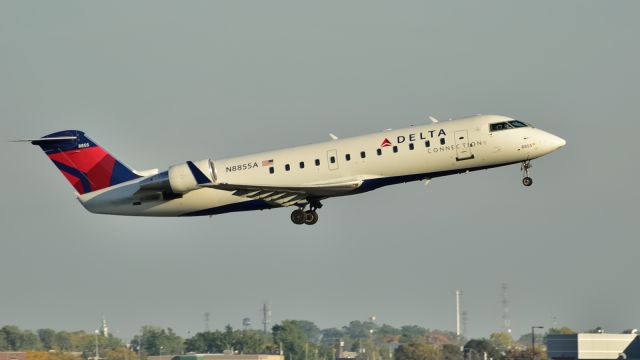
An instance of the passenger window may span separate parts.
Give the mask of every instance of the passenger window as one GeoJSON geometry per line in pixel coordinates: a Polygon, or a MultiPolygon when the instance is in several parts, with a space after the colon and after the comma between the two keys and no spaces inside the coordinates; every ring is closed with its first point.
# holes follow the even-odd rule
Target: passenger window
{"type": "Polygon", "coordinates": [[[330,159],[330,163],[332,163],[332,164],[336,162],[336,160],[335,156],[331,156],[330,159]]]}
{"type": "Polygon", "coordinates": [[[393,146],[393,152],[396,153],[398,152],[398,147],[397,146],[393,146]]]}
{"type": "Polygon", "coordinates": [[[365,151],[361,151],[360,156],[362,157],[360,158],[365,158],[366,156],[366,155],[365,151]]]}
{"type": "Polygon", "coordinates": [[[315,159],[315,165],[318,166],[320,165],[320,160],[319,159],[315,159]]]}
{"type": "Polygon", "coordinates": [[[304,169],[305,164],[303,163],[305,162],[300,162],[299,165],[301,169],[304,169]]]}
{"type": "Polygon", "coordinates": [[[270,174],[274,174],[274,167],[269,167],[269,172],[270,174]]]}
{"type": "Polygon", "coordinates": [[[445,145],[445,141],[446,142],[445,138],[440,138],[440,143],[441,145],[445,145]]]}
{"type": "Polygon", "coordinates": [[[381,156],[382,155],[382,151],[379,147],[377,150],[378,151],[376,151],[378,156],[381,156]]]}
{"type": "Polygon", "coordinates": [[[290,171],[290,166],[291,165],[287,164],[285,166],[285,171],[290,171]]]}
{"type": "Polygon", "coordinates": [[[346,161],[350,161],[351,157],[350,158],[350,154],[346,154],[345,157],[346,161]]]}
{"type": "Polygon", "coordinates": [[[428,147],[426,148],[430,147],[430,141],[428,140],[426,141],[425,142],[425,147],[428,147]]]}
{"type": "Polygon", "coordinates": [[[411,143],[409,145],[409,150],[414,150],[414,145],[415,144],[411,143]]]}

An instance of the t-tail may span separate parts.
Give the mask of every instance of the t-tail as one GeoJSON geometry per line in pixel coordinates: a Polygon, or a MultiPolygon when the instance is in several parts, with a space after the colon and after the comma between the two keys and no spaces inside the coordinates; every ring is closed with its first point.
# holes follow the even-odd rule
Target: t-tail
{"type": "Polygon", "coordinates": [[[27,139],[21,141],[28,141],[35,145],[40,146],[47,156],[62,173],[79,194],[83,194],[106,188],[141,177],[88,137],[80,130],[66,130],[53,133],[38,139],[27,139]]]}

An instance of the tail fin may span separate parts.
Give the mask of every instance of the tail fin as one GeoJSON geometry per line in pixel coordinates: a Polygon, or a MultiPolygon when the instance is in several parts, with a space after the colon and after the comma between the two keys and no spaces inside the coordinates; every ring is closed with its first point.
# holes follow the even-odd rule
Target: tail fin
{"type": "Polygon", "coordinates": [[[49,158],[76,190],[78,193],[82,194],[98,190],[140,177],[128,167],[116,159],[103,148],[86,136],[81,130],[66,130],[53,133],[38,139],[28,139],[32,144],[40,146],[49,158]]]}

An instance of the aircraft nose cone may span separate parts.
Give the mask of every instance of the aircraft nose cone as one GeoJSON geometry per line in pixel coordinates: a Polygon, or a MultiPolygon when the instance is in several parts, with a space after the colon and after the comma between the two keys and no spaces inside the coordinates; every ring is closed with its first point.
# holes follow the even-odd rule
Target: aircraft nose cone
{"type": "Polygon", "coordinates": [[[548,134],[546,141],[547,145],[549,148],[549,150],[553,151],[558,149],[566,145],[566,141],[562,138],[559,137],[552,134],[548,134]]]}

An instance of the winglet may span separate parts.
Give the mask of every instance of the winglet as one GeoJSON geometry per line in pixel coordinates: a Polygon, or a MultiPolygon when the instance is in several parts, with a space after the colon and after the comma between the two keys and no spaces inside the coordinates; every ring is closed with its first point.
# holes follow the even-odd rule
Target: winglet
{"type": "Polygon", "coordinates": [[[431,116],[429,116],[429,118],[433,123],[437,123],[439,122],[435,117],[431,116]]]}
{"type": "Polygon", "coordinates": [[[211,183],[211,180],[191,161],[187,161],[187,164],[197,183],[198,184],[206,184],[211,183]]]}

